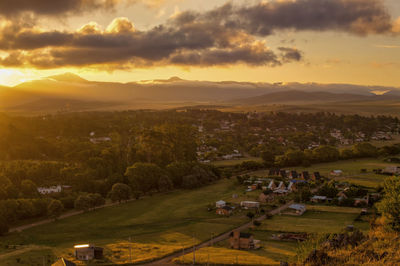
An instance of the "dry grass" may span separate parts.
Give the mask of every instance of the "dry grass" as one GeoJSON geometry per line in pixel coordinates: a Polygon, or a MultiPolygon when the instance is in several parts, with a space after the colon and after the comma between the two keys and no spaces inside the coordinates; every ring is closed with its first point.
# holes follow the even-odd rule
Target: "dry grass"
{"type": "MultiPolygon", "coordinates": [[[[196,263],[203,264],[208,264],[206,263],[214,264],[218,264],[251,265],[279,265],[279,261],[274,260],[257,254],[249,251],[237,250],[219,247],[208,247],[196,251],[196,263]]],[[[184,264],[193,264],[193,253],[190,253],[173,260],[175,263],[184,264]]]]}

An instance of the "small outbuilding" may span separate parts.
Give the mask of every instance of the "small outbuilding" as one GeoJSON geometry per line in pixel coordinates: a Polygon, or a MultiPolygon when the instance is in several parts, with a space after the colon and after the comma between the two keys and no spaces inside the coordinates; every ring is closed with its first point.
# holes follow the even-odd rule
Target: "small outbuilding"
{"type": "Polygon", "coordinates": [[[306,211],[306,206],[302,204],[293,204],[289,206],[289,210],[294,211],[294,214],[300,216],[306,211]]]}
{"type": "Polygon", "coordinates": [[[74,246],[75,252],[75,258],[82,261],[87,261],[95,259],[102,259],[103,257],[103,248],[94,246],[95,245],[88,244],[85,244],[81,245],[76,245],[74,246]]]}
{"type": "Polygon", "coordinates": [[[259,202],[251,201],[242,201],[240,204],[241,207],[246,209],[251,208],[258,208],[260,207],[260,203],[259,202]]]}
{"type": "Polygon", "coordinates": [[[229,206],[225,206],[221,208],[217,208],[216,213],[216,214],[226,216],[230,216],[232,213],[232,208],[229,206]]]}
{"type": "Polygon", "coordinates": [[[259,240],[255,240],[252,234],[248,233],[244,233],[237,230],[230,233],[230,247],[233,249],[247,249],[245,250],[252,249],[256,249],[260,248],[260,242],[259,240]]]}
{"type": "Polygon", "coordinates": [[[216,203],[216,208],[221,208],[225,206],[226,206],[226,202],[222,200],[218,201],[216,203]]]}

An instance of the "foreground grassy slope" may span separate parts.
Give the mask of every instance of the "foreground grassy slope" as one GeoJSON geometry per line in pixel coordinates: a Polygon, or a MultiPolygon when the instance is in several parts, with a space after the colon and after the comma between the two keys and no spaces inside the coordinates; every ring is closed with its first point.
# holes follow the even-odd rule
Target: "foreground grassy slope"
{"type": "MultiPolygon", "coordinates": [[[[130,236],[135,245],[136,259],[139,253],[144,259],[149,259],[162,256],[171,252],[204,240],[210,238],[210,233],[221,233],[245,222],[246,218],[239,215],[228,218],[216,216],[214,212],[208,212],[206,208],[207,204],[212,203],[220,199],[229,199],[235,193],[239,192],[233,180],[221,180],[216,184],[196,190],[171,192],[167,194],[162,194],[121,205],[115,207],[107,208],[68,218],[48,225],[36,227],[19,233],[14,233],[0,239],[2,244],[0,248],[0,265],[6,265],[5,260],[10,258],[5,255],[13,250],[6,249],[5,245],[22,245],[22,248],[27,248],[33,245],[51,249],[55,256],[69,256],[73,253],[71,247],[78,243],[91,243],[106,247],[106,252],[112,255],[115,249],[125,245],[130,236]]],[[[124,253],[114,257],[120,261],[122,257],[126,257],[127,248],[124,253]]],[[[24,252],[18,254],[18,256],[24,258],[24,252]]]]}

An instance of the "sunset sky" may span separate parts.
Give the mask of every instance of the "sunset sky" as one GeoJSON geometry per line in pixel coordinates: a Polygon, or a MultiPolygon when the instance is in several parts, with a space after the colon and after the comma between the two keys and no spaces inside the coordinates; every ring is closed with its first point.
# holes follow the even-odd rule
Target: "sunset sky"
{"type": "Polygon", "coordinates": [[[347,83],[371,85],[400,86],[400,0],[240,0],[233,1],[219,0],[12,0],[0,0],[0,85],[15,85],[24,81],[65,72],[72,72],[91,80],[123,82],[166,78],[177,76],[185,79],[218,81],[223,80],[275,82],[298,82],[347,83]]]}

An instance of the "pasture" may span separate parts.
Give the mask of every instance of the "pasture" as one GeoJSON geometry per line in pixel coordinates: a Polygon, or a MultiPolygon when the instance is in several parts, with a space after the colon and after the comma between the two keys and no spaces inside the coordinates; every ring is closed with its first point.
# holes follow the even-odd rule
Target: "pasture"
{"type": "MultiPolygon", "coordinates": [[[[384,179],[388,176],[382,175],[378,175],[373,172],[373,169],[384,168],[388,166],[398,165],[394,163],[387,163],[380,159],[355,159],[353,160],[349,160],[327,163],[315,164],[309,167],[288,167],[285,169],[295,170],[299,172],[303,171],[307,171],[311,173],[318,171],[322,176],[334,178],[329,174],[333,170],[342,170],[343,174],[338,177],[333,177],[339,181],[345,181],[370,188],[375,188],[383,183],[384,179]],[[365,169],[368,171],[366,173],[362,173],[360,169],[365,169]]],[[[260,176],[264,177],[268,175],[269,170],[262,170],[249,173],[249,175],[260,176]]]]}
{"type": "Polygon", "coordinates": [[[91,243],[105,248],[105,253],[107,257],[107,263],[127,263],[127,245],[131,245],[134,262],[149,260],[157,258],[210,238],[210,233],[219,234],[246,222],[247,218],[240,214],[228,218],[218,216],[213,212],[207,212],[207,205],[221,199],[229,200],[233,193],[238,193],[242,190],[236,186],[233,180],[222,180],[215,184],[194,190],[179,191],[163,194],[159,194],[132,202],[98,210],[60,220],[47,225],[35,227],[19,233],[13,233],[0,239],[1,243],[0,250],[0,265],[7,265],[10,260],[14,262],[18,259],[21,263],[17,265],[33,265],[22,263],[27,256],[31,256],[32,250],[28,247],[35,246],[36,248],[48,250],[46,257],[56,257],[63,256],[71,259],[73,252],[72,248],[74,244],[85,243],[91,243]],[[11,252],[16,250],[6,249],[7,245],[19,245],[20,249],[16,255],[11,252]],[[130,237],[132,244],[127,243],[130,237]]]}
{"type": "MultiPolygon", "coordinates": [[[[346,226],[351,224],[363,231],[369,230],[369,223],[362,221],[354,221],[362,209],[357,208],[315,205],[307,205],[307,210],[302,216],[282,215],[276,215],[269,219],[263,221],[261,225],[247,231],[253,234],[255,239],[261,240],[261,249],[257,250],[234,250],[229,248],[229,242],[225,241],[218,243],[216,247],[203,248],[203,249],[196,251],[196,261],[200,263],[230,264],[251,265],[279,265],[281,261],[293,262],[297,262],[297,253],[298,243],[294,241],[283,241],[272,239],[273,235],[284,233],[305,233],[314,234],[337,233],[341,232],[346,226]]],[[[180,257],[174,261],[187,264],[193,263],[193,252],[180,257]]]]}

